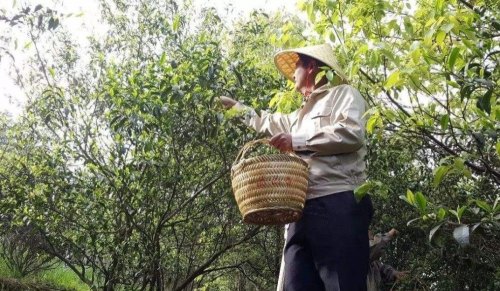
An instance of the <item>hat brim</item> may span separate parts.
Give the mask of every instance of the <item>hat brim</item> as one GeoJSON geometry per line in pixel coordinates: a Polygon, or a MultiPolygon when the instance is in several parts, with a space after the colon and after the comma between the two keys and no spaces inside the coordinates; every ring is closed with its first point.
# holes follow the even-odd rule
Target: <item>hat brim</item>
{"type": "Polygon", "coordinates": [[[293,82],[294,81],[293,77],[300,54],[306,55],[322,62],[328,66],[345,82],[348,80],[346,74],[342,70],[338,64],[329,45],[320,45],[316,46],[312,46],[308,47],[284,50],[276,54],[274,58],[274,62],[279,71],[288,79],[293,82]]]}

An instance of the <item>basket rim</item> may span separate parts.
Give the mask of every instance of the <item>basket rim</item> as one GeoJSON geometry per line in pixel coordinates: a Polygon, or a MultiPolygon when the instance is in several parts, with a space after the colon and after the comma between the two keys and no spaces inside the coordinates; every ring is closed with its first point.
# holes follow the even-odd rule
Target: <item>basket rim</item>
{"type": "MultiPolygon", "coordinates": [[[[232,165],[231,170],[235,171],[249,164],[254,163],[258,160],[264,158],[286,157],[290,159],[289,162],[297,162],[301,164],[307,169],[308,169],[308,164],[302,158],[283,153],[279,153],[275,154],[267,154],[259,156],[241,159],[238,163],[232,165]]],[[[281,162],[288,162],[285,160],[281,160],[281,162]]],[[[257,161],[259,162],[265,162],[267,161],[257,161]]],[[[273,161],[268,161],[271,162],[273,161]]]]}

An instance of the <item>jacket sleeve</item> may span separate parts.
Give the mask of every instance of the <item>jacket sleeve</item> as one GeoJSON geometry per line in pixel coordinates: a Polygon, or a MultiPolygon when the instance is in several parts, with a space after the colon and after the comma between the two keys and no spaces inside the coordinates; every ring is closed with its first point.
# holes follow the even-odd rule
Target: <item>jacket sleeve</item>
{"type": "Polygon", "coordinates": [[[387,247],[391,241],[391,236],[390,236],[386,233],[383,234],[379,233],[375,235],[373,240],[371,240],[370,253],[370,262],[377,260],[379,260],[382,255],[384,254],[387,247]]]}
{"type": "Polygon", "coordinates": [[[322,125],[322,127],[313,133],[308,135],[297,135],[293,136],[293,144],[298,148],[304,148],[308,150],[314,151],[321,155],[331,155],[355,152],[363,146],[365,142],[365,121],[363,117],[366,108],[364,100],[359,92],[351,86],[344,85],[335,92],[333,105],[323,109],[327,113],[329,111],[329,120],[327,125],[322,125]]]}
{"type": "Polygon", "coordinates": [[[388,283],[394,282],[396,279],[396,270],[392,266],[385,264],[381,264],[380,269],[379,268],[381,278],[383,283],[387,284],[388,283]]]}
{"type": "Polygon", "coordinates": [[[234,105],[234,108],[242,113],[242,122],[248,126],[254,128],[258,133],[262,133],[268,136],[273,136],[279,133],[290,133],[291,123],[291,114],[269,113],[265,111],[261,111],[259,116],[254,109],[239,102],[234,105]]]}
{"type": "Polygon", "coordinates": [[[382,255],[383,255],[388,244],[387,242],[383,241],[380,242],[370,247],[370,261],[372,261],[379,260],[382,255]]]}

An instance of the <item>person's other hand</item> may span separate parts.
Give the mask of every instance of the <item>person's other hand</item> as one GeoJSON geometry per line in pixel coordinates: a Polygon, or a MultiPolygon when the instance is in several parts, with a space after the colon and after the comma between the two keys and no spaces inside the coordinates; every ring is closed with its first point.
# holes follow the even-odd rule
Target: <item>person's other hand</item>
{"type": "Polygon", "coordinates": [[[233,107],[237,102],[237,101],[229,97],[225,96],[220,96],[219,99],[221,103],[224,107],[225,109],[229,109],[233,107]]]}
{"type": "Polygon", "coordinates": [[[273,146],[280,150],[282,152],[286,152],[293,151],[291,134],[285,133],[280,133],[275,135],[274,135],[271,139],[269,143],[273,146]]]}
{"type": "Polygon", "coordinates": [[[405,279],[408,276],[409,272],[410,271],[396,271],[395,275],[396,281],[400,281],[405,279]]]}
{"type": "Polygon", "coordinates": [[[392,228],[388,233],[388,234],[391,238],[391,239],[395,238],[398,234],[399,232],[394,228],[392,228]]]}

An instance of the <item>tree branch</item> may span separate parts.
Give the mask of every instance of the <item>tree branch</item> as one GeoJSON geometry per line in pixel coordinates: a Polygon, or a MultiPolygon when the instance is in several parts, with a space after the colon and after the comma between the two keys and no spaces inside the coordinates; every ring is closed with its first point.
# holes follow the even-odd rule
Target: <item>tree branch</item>
{"type": "MultiPolygon", "coordinates": [[[[433,136],[431,132],[424,128],[420,128],[421,133],[425,136],[443,149],[451,155],[456,156],[460,155],[450,147],[444,143],[433,136]]],[[[495,181],[497,181],[497,178],[500,178],[500,172],[493,169],[489,168],[482,167],[473,163],[469,161],[466,161],[463,163],[478,173],[491,173],[495,177],[495,181]]],[[[402,112],[408,117],[411,117],[411,114],[405,109],[404,109],[402,105],[393,98],[385,88],[382,88],[382,90],[391,102],[393,104],[402,112]]],[[[377,82],[361,69],[360,70],[361,74],[367,78],[371,82],[374,84],[377,84],[377,82]]]]}
{"type": "Polygon", "coordinates": [[[228,250],[245,242],[256,235],[259,231],[261,227],[259,226],[253,228],[249,233],[240,240],[232,244],[227,245],[222,249],[212,255],[209,259],[190,274],[179,286],[175,288],[176,291],[180,291],[187,287],[187,285],[191,283],[196,277],[204,273],[205,270],[217,259],[228,250]]]}

